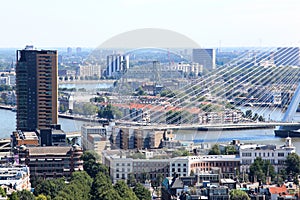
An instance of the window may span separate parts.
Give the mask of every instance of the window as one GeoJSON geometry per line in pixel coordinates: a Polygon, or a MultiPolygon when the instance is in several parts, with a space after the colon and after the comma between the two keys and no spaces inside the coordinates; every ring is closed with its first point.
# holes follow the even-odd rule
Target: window
{"type": "Polygon", "coordinates": [[[242,153],[242,156],[245,157],[251,157],[251,153],[242,153]]]}
{"type": "Polygon", "coordinates": [[[278,153],[278,157],[284,157],[284,153],[278,153]]]}

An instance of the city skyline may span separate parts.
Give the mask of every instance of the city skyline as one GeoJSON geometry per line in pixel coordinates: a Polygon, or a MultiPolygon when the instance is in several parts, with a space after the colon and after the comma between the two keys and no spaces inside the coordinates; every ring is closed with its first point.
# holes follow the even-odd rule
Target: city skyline
{"type": "Polygon", "coordinates": [[[196,0],[184,1],[178,0],[174,1],[168,0],[129,0],[125,1],[119,0],[105,2],[92,0],[87,2],[79,1],[59,1],[55,0],[49,4],[33,0],[25,1],[14,0],[16,1],[7,1],[0,7],[0,16],[3,20],[2,25],[2,40],[0,44],[0,48],[10,47],[19,48],[31,43],[41,48],[70,46],[74,47],[78,46],[95,48],[112,37],[127,31],[143,28],[161,28],[178,32],[194,40],[203,48],[209,47],[270,46],[299,46],[299,40],[300,31],[298,23],[295,19],[299,18],[300,3],[296,0],[267,0],[263,1],[253,0],[239,1],[235,0],[221,1],[196,0]]]}

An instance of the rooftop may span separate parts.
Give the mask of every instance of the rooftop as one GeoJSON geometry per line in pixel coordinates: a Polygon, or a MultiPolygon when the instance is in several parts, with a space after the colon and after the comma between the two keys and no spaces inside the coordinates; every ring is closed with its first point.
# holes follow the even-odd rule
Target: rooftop
{"type": "Polygon", "coordinates": [[[31,155],[66,155],[72,148],[73,147],[57,146],[47,146],[43,147],[28,147],[29,153],[31,155]]]}

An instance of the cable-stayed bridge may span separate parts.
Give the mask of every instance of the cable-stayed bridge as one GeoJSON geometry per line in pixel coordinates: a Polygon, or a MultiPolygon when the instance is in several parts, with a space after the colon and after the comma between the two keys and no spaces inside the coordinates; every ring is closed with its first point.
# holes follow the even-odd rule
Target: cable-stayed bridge
{"type": "Polygon", "coordinates": [[[299,51],[299,47],[291,47],[287,48],[262,48],[249,50],[229,63],[196,79],[192,79],[189,83],[176,90],[167,90],[167,95],[158,99],[154,102],[150,104],[145,104],[133,111],[129,108],[128,114],[116,123],[120,123],[154,126],[185,128],[192,127],[197,128],[206,127],[238,127],[244,124],[249,127],[258,126],[269,126],[300,125],[294,122],[293,117],[298,107],[300,99],[300,89],[295,93],[297,87],[300,81],[300,68],[299,53],[295,53],[295,49],[299,51]],[[279,116],[280,120],[270,122],[270,121],[258,115],[269,115],[279,110],[285,111],[287,109],[286,116],[279,116]],[[251,112],[245,113],[241,113],[240,107],[256,105],[248,108],[251,112]]]}

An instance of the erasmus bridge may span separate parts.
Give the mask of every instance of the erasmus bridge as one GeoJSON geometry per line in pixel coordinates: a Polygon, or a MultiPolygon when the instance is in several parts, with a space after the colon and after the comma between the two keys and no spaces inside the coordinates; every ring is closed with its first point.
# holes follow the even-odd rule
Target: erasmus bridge
{"type": "MultiPolygon", "coordinates": [[[[150,104],[146,104],[134,114],[130,113],[115,123],[131,125],[141,125],[155,128],[186,129],[234,129],[259,128],[275,126],[299,126],[300,123],[294,121],[294,117],[300,101],[300,88],[299,47],[289,47],[287,48],[259,48],[246,51],[238,57],[226,64],[196,79],[191,79],[190,83],[183,86],[175,91],[169,90],[175,94],[168,98],[162,97],[155,102],[150,104]],[[238,112],[240,107],[253,106],[246,108],[254,114],[259,112],[259,115],[267,116],[276,113],[280,113],[277,120],[273,120],[265,119],[258,121],[258,115],[249,119],[244,114],[239,120],[226,122],[226,114],[217,122],[211,123],[205,123],[198,119],[200,115],[208,117],[207,114],[216,115],[219,113],[233,113],[238,112]]],[[[230,114],[231,117],[236,114],[230,114]]]]}

